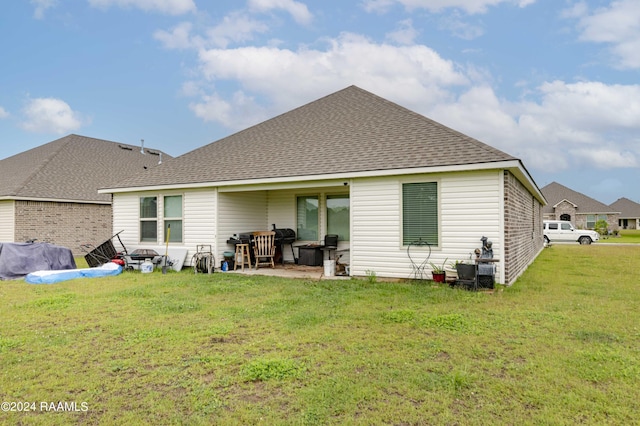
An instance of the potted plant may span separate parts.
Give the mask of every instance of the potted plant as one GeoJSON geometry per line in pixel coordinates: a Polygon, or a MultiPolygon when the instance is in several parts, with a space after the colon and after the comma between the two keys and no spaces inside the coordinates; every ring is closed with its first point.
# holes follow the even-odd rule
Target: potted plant
{"type": "Polygon", "coordinates": [[[446,278],[446,274],[444,269],[444,265],[446,264],[447,259],[445,259],[441,266],[437,265],[432,262],[429,263],[431,267],[432,271],[432,273],[433,281],[437,282],[444,283],[446,278]]]}
{"type": "Polygon", "coordinates": [[[445,269],[446,277],[449,281],[456,280],[458,277],[457,269],[457,265],[462,263],[462,261],[457,260],[449,263],[445,269]]]}

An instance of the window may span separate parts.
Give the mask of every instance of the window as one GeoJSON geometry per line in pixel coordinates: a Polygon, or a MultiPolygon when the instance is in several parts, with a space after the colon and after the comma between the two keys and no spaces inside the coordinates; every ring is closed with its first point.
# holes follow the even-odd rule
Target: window
{"type": "Polygon", "coordinates": [[[403,245],[408,245],[419,241],[426,242],[436,247],[439,243],[438,187],[436,182],[424,182],[422,183],[408,183],[402,185],[402,237],[403,245]]]}
{"type": "Polygon", "coordinates": [[[561,230],[566,231],[568,231],[572,229],[572,227],[570,223],[561,223],[561,230]]]}
{"type": "Polygon", "coordinates": [[[140,197],[140,242],[157,242],[157,197],[140,197]]]}
{"type": "Polygon", "coordinates": [[[181,194],[176,196],[164,196],[164,232],[163,241],[167,241],[167,232],[170,224],[171,231],[169,235],[169,242],[182,242],[182,222],[183,224],[182,215],[182,198],[181,194]]]}
{"type": "Polygon", "coordinates": [[[350,206],[349,195],[345,194],[339,195],[328,195],[326,199],[327,219],[327,234],[337,234],[340,241],[350,241],[350,224],[349,220],[350,216],[350,206]]]}
{"type": "Polygon", "coordinates": [[[602,220],[607,221],[607,215],[587,215],[587,220],[586,225],[587,229],[595,229],[597,221],[602,220]]]}
{"type": "Polygon", "coordinates": [[[548,225],[548,229],[553,230],[558,230],[558,223],[549,223],[548,225]]]}
{"type": "Polygon", "coordinates": [[[297,239],[305,241],[318,241],[318,230],[319,226],[318,213],[319,209],[318,196],[299,196],[297,199],[297,239]]]}
{"type": "Polygon", "coordinates": [[[570,215],[565,213],[566,214],[561,214],[560,216],[560,220],[567,221],[571,221],[571,217],[570,215]]]}

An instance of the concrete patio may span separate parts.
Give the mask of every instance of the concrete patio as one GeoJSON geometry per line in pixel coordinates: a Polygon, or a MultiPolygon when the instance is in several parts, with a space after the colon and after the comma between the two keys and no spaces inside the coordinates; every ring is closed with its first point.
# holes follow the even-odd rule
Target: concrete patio
{"type": "MultiPolygon", "coordinates": [[[[284,265],[276,263],[275,268],[261,266],[257,269],[245,266],[244,271],[239,267],[234,271],[233,269],[227,272],[221,272],[224,273],[232,273],[248,275],[253,275],[274,276],[286,278],[319,280],[324,279],[329,279],[333,280],[342,279],[350,279],[350,276],[334,276],[328,277],[324,275],[324,268],[321,266],[309,266],[285,263],[284,265]]],[[[218,268],[216,272],[220,271],[218,268]]]]}

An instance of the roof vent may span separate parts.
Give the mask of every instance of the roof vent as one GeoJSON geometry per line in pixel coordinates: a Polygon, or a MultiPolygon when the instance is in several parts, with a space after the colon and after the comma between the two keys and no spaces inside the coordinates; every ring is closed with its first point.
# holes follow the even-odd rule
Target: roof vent
{"type": "Polygon", "coordinates": [[[133,149],[132,147],[123,145],[119,145],[119,149],[120,148],[124,150],[132,151],[133,149]]]}
{"type": "Polygon", "coordinates": [[[141,154],[145,154],[144,149],[144,139],[141,139],[141,148],[140,152],[141,154]]]}

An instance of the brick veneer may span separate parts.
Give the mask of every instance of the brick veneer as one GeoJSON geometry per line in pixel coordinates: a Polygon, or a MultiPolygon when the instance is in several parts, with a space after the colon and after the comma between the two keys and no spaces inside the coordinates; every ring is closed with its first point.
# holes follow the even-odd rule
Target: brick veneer
{"type": "Polygon", "coordinates": [[[512,284],[536,257],[542,249],[543,245],[542,206],[538,200],[509,172],[505,170],[504,177],[505,231],[505,284],[512,284]]]}
{"type": "Polygon", "coordinates": [[[35,238],[40,242],[46,242],[62,246],[71,249],[74,255],[84,255],[79,245],[88,244],[98,245],[112,237],[112,206],[104,204],[87,204],[64,202],[15,201],[15,237],[14,241],[19,242],[35,238]]]}

